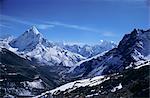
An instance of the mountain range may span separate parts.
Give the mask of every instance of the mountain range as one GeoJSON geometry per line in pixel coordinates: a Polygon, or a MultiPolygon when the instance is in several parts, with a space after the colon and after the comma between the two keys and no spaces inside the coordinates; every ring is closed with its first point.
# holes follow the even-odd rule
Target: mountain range
{"type": "Polygon", "coordinates": [[[117,45],[113,42],[111,40],[111,42],[103,40],[100,40],[99,44],[91,45],[87,45],[87,44],[80,46],[82,45],[72,44],[72,45],[61,43],[55,43],[57,44],[62,48],[66,50],[68,50],[75,53],[82,55],[83,57],[90,58],[97,55],[98,54],[99,54],[103,52],[111,49],[116,47],[117,45]]]}
{"type": "Polygon", "coordinates": [[[30,97],[43,98],[45,96],[57,98],[68,97],[74,98],[83,97],[95,98],[100,97],[104,97],[115,96],[112,98],[121,97],[128,97],[122,93],[126,90],[130,91],[126,92],[130,97],[139,96],[143,94],[139,92],[144,92],[147,98],[147,93],[148,87],[147,83],[149,78],[148,77],[148,73],[149,67],[146,65],[150,65],[150,29],[146,30],[135,29],[130,33],[125,35],[119,43],[118,45],[114,44],[113,42],[103,41],[96,45],[85,45],[81,46],[76,44],[72,45],[61,43],[51,42],[44,38],[42,34],[38,30],[35,26],[34,25],[17,38],[12,37],[2,38],[0,40],[0,62],[1,66],[0,70],[2,74],[0,78],[1,86],[1,92],[2,97],[7,97],[9,96],[13,98],[13,96],[18,97],[26,96],[30,97]],[[133,90],[139,85],[135,83],[143,83],[147,85],[138,84],[144,87],[140,90],[135,92],[129,90],[133,90]],[[144,81],[140,81],[141,78],[144,81]],[[131,74],[133,75],[131,78],[131,74]],[[127,83],[123,82],[126,81],[127,83]]]}
{"type": "Polygon", "coordinates": [[[142,30],[138,30],[134,29],[130,34],[126,34],[120,42],[118,46],[107,52],[103,55],[96,58],[94,58],[90,60],[83,62],[72,71],[73,76],[90,77],[101,75],[111,74],[112,73],[119,72],[125,69],[126,67],[131,66],[133,67],[134,63],[141,63],[145,61],[150,59],[150,30],[145,30],[147,31],[142,30]]]}
{"type": "Polygon", "coordinates": [[[70,67],[73,66],[80,61],[85,59],[91,56],[91,54],[95,55],[99,53],[101,53],[107,50],[109,50],[116,46],[116,44],[109,42],[106,41],[102,42],[98,45],[93,46],[85,45],[82,47],[78,45],[68,45],[60,44],[53,42],[51,42],[44,38],[42,34],[39,32],[35,26],[33,26],[30,28],[17,38],[13,38],[9,37],[4,39],[1,39],[0,44],[4,44],[1,46],[3,46],[8,49],[10,48],[13,50],[17,49],[16,52],[32,59],[37,60],[40,64],[41,65],[48,65],[52,66],[61,65],[70,67]],[[94,49],[95,48],[97,49],[94,49]]]}
{"type": "Polygon", "coordinates": [[[150,63],[150,29],[148,30],[139,30],[134,29],[130,34],[126,34],[120,42],[118,46],[101,55],[101,54],[98,55],[86,60],[80,62],[78,66],[77,66],[70,72],[68,76],[72,75],[68,78],[75,81],[71,82],[70,82],[54,89],[45,92],[35,97],[36,98],[42,97],[46,95],[51,97],[58,98],[111,98],[149,98],[149,83],[150,77],[149,79],[150,63]]]}

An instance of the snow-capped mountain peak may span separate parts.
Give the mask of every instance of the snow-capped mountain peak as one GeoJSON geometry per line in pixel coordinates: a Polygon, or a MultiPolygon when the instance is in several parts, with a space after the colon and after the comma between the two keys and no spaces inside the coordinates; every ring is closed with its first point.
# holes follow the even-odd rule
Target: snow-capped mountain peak
{"type": "Polygon", "coordinates": [[[144,56],[148,56],[150,53],[150,43],[149,45],[150,39],[150,30],[144,31],[145,30],[136,29],[138,30],[134,29],[131,33],[132,34],[126,34],[120,42],[118,46],[118,49],[120,53],[125,52],[127,52],[125,53],[133,51],[132,53],[134,52],[135,54],[136,51],[140,53],[140,54],[144,56]]]}
{"type": "Polygon", "coordinates": [[[42,36],[42,35],[35,26],[32,26],[31,28],[26,31],[20,36],[17,38],[13,40],[9,43],[11,47],[19,49],[18,50],[18,52],[22,53],[24,55],[33,59],[42,65],[53,65],[58,66],[56,65],[68,66],[72,66],[76,63],[80,61],[85,59],[85,58],[78,54],[71,52],[67,50],[63,49],[57,45],[54,45],[56,44],[50,42],[42,36]]]}
{"type": "Polygon", "coordinates": [[[22,35],[10,42],[10,45],[15,48],[18,48],[19,51],[29,51],[34,49],[32,48],[35,48],[37,44],[38,44],[42,41],[43,37],[41,33],[39,32],[35,26],[32,26],[32,27],[23,33],[22,35]]]}
{"type": "Polygon", "coordinates": [[[35,26],[33,26],[28,30],[30,30],[34,33],[36,34],[40,34],[40,33],[35,26]]]}

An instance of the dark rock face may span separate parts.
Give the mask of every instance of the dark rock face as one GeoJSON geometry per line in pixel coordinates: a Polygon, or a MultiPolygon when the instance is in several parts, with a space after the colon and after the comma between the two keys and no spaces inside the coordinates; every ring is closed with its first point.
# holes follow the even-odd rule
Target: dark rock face
{"type": "Polygon", "coordinates": [[[35,88],[28,85],[28,82],[31,83],[29,82],[38,81],[42,79],[38,76],[40,75],[34,65],[33,66],[31,61],[30,63],[30,61],[20,57],[12,52],[4,48],[2,48],[0,52],[0,81],[1,79],[0,84],[1,84],[0,87],[1,87],[0,94],[2,98],[5,94],[9,94],[12,95],[16,97],[18,96],[19,97],[21,93],[26,95],[25,92],[30,94],[26,96],[32,96],[40,93],[46,90],[47,89],[46,85],[48,85],[43,81],[41,81],[42,88],[35,88]]]}
{"type": "Polygon", "coordinates": [[[144,62],[146,56],[150,55],[150,30],[145,31],[141,30],[138,30],[134,29],[130,34],[126,34],[120,42],[117,48],[115,48],[109,51],[102,56],[98,57],[95,59],[94,59],[81,63],[81,65],[76,67],[72,73],[73,76],[79,76],[84,77],[82,76],[89,77],[93,77],[93,76],[109,74],[117,72],[120,72],[125,69],[124,68],[128,66],[132,63],[143,60],[144,62]]]}
{"type": "Polygon", "coordinates": [[[57,98],[77,98],[75,97],[80,98],[80,97],[83,98],[122,98],[120,97],[127,98],[149,98],[149,86],[150,88],[149,81],[150,79],[149,74],[150,68],[148,63],[147,65],[142,67],[138,69],[132,69],[134,68],[128,69],[127,69],[117,74],[106,75],[106,77],[110,77],[110,78],[99,85],[93,86],[88,86],[82,87],[82,86],[73,90],[66,89],[68,90],[65,91],[61,91],[52,95],[54,96],[52,97],[57,98]],[[119,88],[115,89],[117,87],[119,88]],[[119,87],[117,86],[121,86],[119,87]]]}

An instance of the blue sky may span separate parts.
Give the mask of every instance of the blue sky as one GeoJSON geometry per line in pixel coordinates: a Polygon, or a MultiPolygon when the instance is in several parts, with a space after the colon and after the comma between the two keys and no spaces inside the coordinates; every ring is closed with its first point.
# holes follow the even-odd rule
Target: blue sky
{"type": "Polygon", "coordinates": [[[149,4],[148,0],[0,0],[0,30],[1,36],[7,34],[13,35],[17,37],[30,27],[30,26],[35,25],[39,30],[47,39],[51,41],[73,43],[81,43],[96,44],[102,40],[107,40],[117,42],[122,38],[125,33],[128,33],[134,29],[134,28],[147,29],[150,27],[148,18],[149,4]]]}

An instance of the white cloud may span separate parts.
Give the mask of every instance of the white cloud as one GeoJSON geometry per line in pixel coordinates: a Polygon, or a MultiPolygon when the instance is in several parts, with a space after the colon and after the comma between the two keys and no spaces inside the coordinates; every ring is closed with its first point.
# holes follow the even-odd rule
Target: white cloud
{"type": "Polygon", "coordinates": [[[5,27],[5,25],[4,24],[0,24],[0,27],[5,27]]]}
{"type": "Polygon", "coordinates": [[[0,28],[10,28],[12,27],[5,24],[1,23],[0,26],[0,28]]]}
{"type": "Polygon", "coordinates": [[[103,32],[103,36],[109,37],[114,36],[114,33],[112,32],[103,32]]]}
{"type": "Polygon", "coordinates": [[[87,31],[93,33],[97,33],[107,37],[115,36],[116,35],[112,32],[107,32],[109,31],[105,32],[107,31],[102,31],[97,29],[86,27],[72,24],[67,24],[59,22],[48,22],[49,24],[57,26],[63,26],[63,27],[75,29],[80,30],[87,31]]]}
{"type": "Polygon", "coordinates": [[[98,33],[99,31],[99,30],[87,27],[77,25],[71,24],[67,24],[59,22],[54,22],[50,21],[52,22],[48,22],[49,24],[57,26],[62,26],[66,28],[69,28],[81,30],[85,31],[94,32],[98,33]]]}
{"type": "Polygon", "coordinates": [[[33,23],[26,21],[25,21],[11,17],[11,16],[4,15],[0,15],[1,18],[0,19],[3,20],[15,22],[23,24],[31,25],[33,23]]]}
{"type": "MultiPolygon", "coordinates": [[[[2,20],[14,22],[22,24],[28,25],[32,26],[30,25],[36,24],[36,26],[40,29],[46,29],[54,27],[54,25],[40,24],[33,23],[28,21],[26,21],[19,19],[14,18],[10,16],[4,15],[0,15],[0,20],[2,20]]],[[[7,25],[3,25],[1,24],[0,26],[3,27],[1,26],[5,27],[3,26],[7,27],[7,25]]]]}
{"type": "MultiPolygon", "coordinates": [[[[106,32],[93,28],[82,26],[72,24],[68,24],[60,22],[54,21],[48,21],[50,22],[42,23],[36,23],[37,24],[34,26],[36,26],[40,29],[47,29],[52,28],[57,26],[61,26],[67,28],[80,30],[93,33],[97,33],[104,36],[111,37],[109,36],[114,36],[114,33],[110,32],[106,32]]],[[[30,25],[30,26],[34,24],[35,24],[35,23],[33,23],[31,22],[18,19],[5,15],[0,15],[1,18],[0,19],[3,20],[14,22],[20,23],[21,24],[30,25]]],[[[0,26],[3,27],[1,26],[5,27],[3,26],[7,27],[7,25],[3,25],[1,24],[0,26]]]]}

